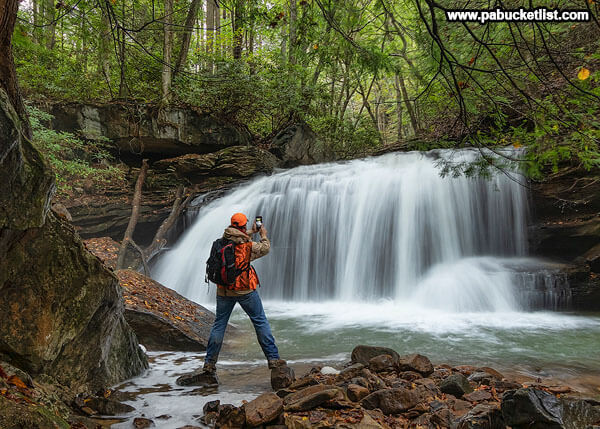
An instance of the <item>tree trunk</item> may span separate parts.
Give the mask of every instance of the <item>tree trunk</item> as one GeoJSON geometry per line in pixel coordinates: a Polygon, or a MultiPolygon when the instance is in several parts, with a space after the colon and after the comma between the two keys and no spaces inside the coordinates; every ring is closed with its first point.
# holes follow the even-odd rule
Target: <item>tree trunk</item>
{"type": "Polygon", "coordinates": [[[46,25],[46,48],[50,50],[53,49],[55,43],[56,35],[55,9],[54,0],[42,0],[44,3],[44,25],[46,25]]]}
{"type": "MultiPolygon", "coordinates": [[[[125,32],[121,27],[117,35],[119,42],[120,47],[119,48],[120,77],[119,88],[119,97],[123,98],[127,96],[126,75],[126,66],[125,59],[126,53],[125,36],[125,32]]],[[[125,15],[125,0],[122,0],[122,12],[123,18],[125,15]]]]}
{"type": "Polygon", "coordinates": [[[297,43],[297,0],[289,0],[290,9],[289,30],[289,39],[288,56],[288,60],[290,64],[296,64],[296,59],[295,55],[297,43]]]}
{"type": "Polygon", "coordinates": [[[209,73],[213,73],[213,65],[212,56],[214,52],[215,32],[215,10],[216,6],[213,0],[207,0],[206,27],[206,52],[208,56],[207,68],[209,73]]]}
{"type": "Polygon", "coordinates": [[[398,143],[403,140],[402,127],[402,97],[399,82],[399,77],[397,73],[395,76],[395,90],[396,94],[397,122],[397,141],[398,143]]]}
{"type": "Polygon", "coordinates": [[[244,15],[243,10],[244,0],[236,0],[234,4],[234,10],[232,16],[233,43],[233,56],[234,60],[240,60],[242,55],[243,37],[243,29],[242,24],[244,15]]]}
{"type": "Polygon", "coordinates": [[[168,102],[170,99],[170,91],[172,75],[171,70],[171,59],[173,39],[172,25],[173,21],[173,0],[164,0],[164,29],[163,52],[162,83],[161,90],[163,102],[168,102]]]}
{"type": "MultiPolygon", "coordinates": [[[[31,138],[31,131],[27,115],[22,100],[17,80],[12,51],[11,41],[14,27],[16,20],[19,2],[18,0],[0,0],[0,53],[0,88],[6,92],[9,100],[16,111],[23,127],[22,131],[25,136],[31,138]]],[[[4,154],[4,147],[0,147],[0,160],[4,154]]],[[[0,142],[4,143],[4,139],[0,137],[0,142]]]]}
{"type": "Polygon", "coordinates": [[[186,19],[184,31],[181,40],[181,47],[174,72],[174,76],[177,75],[186,64],[187,59],[190,46],[193,28],[197,17],[198,11],[200,4],[200,0],[192,0],[186,19]]]}
{"type": "Polygon", "coordinates": [[[132,211],[119,251],[116,265],[116,269],[123,269],[127,247],[132,241],[133,243],[132,236],[134,231],[139,217],[140,204],[141,202],[142,188],[148,168],[148,160],[144,159],[137,178],[132,203],[132,211]]]}
{"type": "Polygon", "coordinates": [[[410,118],[413,131],[415,135],[418,133],[418,124],[416,116],[412,105],[409,99],[404,80],[403,75],[397,74],[399,84],[403,97],[410,118]]]}
{"type": "Polygon", "coordinates": [[[111,33],[110,22],[108,14],[108,9],[104,0],[99,0],[101,16],[100,33],[100,43],[98,56],[99,62],[99,68],[107,84],[107,85],[112,97],[112,92],[110,74],[110,55],[111,33]]]}

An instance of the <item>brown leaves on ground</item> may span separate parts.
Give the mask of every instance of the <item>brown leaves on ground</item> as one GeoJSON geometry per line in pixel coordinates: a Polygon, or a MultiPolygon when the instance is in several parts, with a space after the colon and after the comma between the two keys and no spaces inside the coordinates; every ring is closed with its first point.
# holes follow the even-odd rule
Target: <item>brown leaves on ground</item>
{"type": "Polygon", "coordinates": [[[195,323],[206,320],[209,315],[197,304],[188,300],[174,291],[166,287],[146,276],[133,270],[119,270],[115,272],[123,289],[123,295],[126,308],[132,310],[150,312],[157,316],[167,320],[179,329],[189,335],[195,336],[194,332],[190,328],[190,323],[195,323]]]}
{"type": "Polygon", "coordinates": [[[119,244],[110,237],[101,237],[97,238],[94,238],[83,240],[85,247],[93,254],[97,257],[108,267],[114,270],[115,269],[119,250],[119,244]]]}

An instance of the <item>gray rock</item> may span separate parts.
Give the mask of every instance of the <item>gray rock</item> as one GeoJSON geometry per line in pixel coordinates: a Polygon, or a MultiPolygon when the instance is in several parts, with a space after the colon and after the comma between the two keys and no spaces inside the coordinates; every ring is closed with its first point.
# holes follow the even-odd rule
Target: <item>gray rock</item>
{"type": "Polygon", "coordinates": [[[458,398],[462,397],[465,393],[469,393],[473,391],[473,389],[469,383],[468,379],[462,374],[457,373],[447,377],[441,382],[440,386],[440,390],[444,393],[450,394],[458,398]]]}
{"type": "Polygon", "coordinates": [[[502,414],[499,408],[496,404],[480,404],[476,406],[460,419],[458,425],[458,429],[505,429],[506,427],[502,414]]]}
{"type": "Polygon", "coordinates": [[[230,146],[247,144],[250,140],[250,135],[247,131],[237,127],[230,122],[218,119],[211,115],[188,107],[161,107],[148,104],[119,102],[102,104],[82,103],[59,103],[49,106],[39,106],[42,110],[46,110],[54,116],[52,123],[53,129],[81,134],[84,138],[92,140],[104,137],[110,139],[120,151],[136,154],[182,155],[189,153],[206,153],[230,146]]]}
{"type": "Polygon", "coordinates": [[[319,163],[334,160],[334,155],[318,137],[305,121],[291,125],[282,131],[272,140],[270,151],[283,161],[283,166],[290,167],[319,163]]]}
{"type": "Polygon", "coordinates": [[[501,407],[503,416],[506,424],[515,428],[540,428],[557,429],[563,427],[563,412],[561,403],[558,398],[551,394],[541,390],[533,388],[522,388],[517,390],[505,392],[502,399],[501,407]]]}

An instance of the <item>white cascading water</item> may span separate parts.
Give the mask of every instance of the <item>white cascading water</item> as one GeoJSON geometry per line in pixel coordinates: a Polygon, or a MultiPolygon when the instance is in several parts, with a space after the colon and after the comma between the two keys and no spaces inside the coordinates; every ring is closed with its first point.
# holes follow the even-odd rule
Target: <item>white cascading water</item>
{"type": "Polygon", "coordinates": [[[517,291],[519,275],[506,262],[527,256],[527,195],[524,187],[501,172],[490,178],[441,177],[436,158],[464,161],[476,157],[473,151],[391,154],[379,157],[340,163],[301,167],[256,179],[201,208],[193,225],[184,234],[174,248],[162,255],[154,270],[154,278],[196,302],[212,302],[215,288],[208,294],[204,281],[205,265],[213,240],[219,237],[234,212],[244,212],[250,219],[262,214],[272,244],[269,256],[254,262],[262,284],[261,295],[267,299],[291,301],[358,301],[386,299],[422,307],[452,312],[473,311],[513,311],[522,308],[517,291]]]}

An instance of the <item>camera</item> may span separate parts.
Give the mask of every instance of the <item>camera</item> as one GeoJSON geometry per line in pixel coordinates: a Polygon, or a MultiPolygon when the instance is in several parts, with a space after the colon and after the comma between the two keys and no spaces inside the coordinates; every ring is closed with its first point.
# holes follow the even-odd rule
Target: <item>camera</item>
{"type": "Polygon", "coordinates": [[[258,230],[260,230],[263,224],[263,220],[262,216],[256,216],[255,221],[256,226],[258,230]]]}

